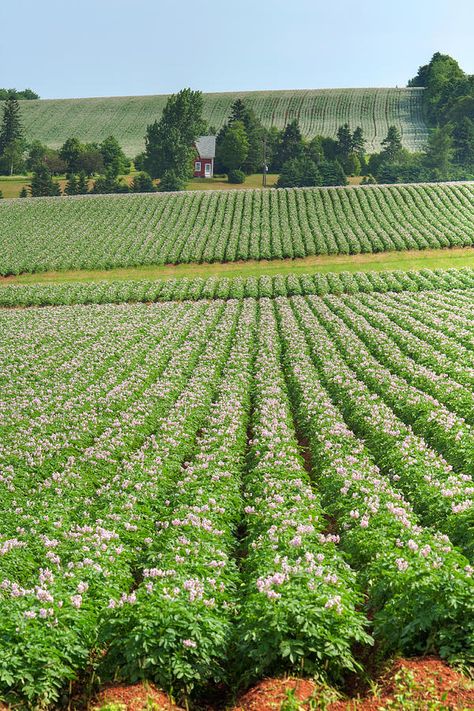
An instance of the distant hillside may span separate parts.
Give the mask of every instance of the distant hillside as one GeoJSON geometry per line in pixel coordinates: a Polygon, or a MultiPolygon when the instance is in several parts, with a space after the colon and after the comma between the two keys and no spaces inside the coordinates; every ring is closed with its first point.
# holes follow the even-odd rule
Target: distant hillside
{"type": "Polygon", "coordinates": [[[204,191],[173,193],[115,195],[7,200],[0,200],[0,274],[75,269],[104,269],[145,265],[290,258],[321,254],[351,254],[474,245],[474,183],[459,183],[275,190],[204,191]]]}
{"type": "MultiPolygon", "coordinates": [[[[294,118],[298,118],[303,133],[307,138],[317,134],[334,137],[340,124],[348,122],[353,130],[358,125],[362,126],[367,142],[367,152],[378,151],[389,125],[394,124],[400,129],[405,147],[411,150],[419,150],[427,138],[427,128],[423,117],[422,88],[370,88],[366,89],[338,89],[219,93],[205,94],[205,117],[209,124],[219,129],[228,116],[231,104],[237,98],[242,98],[252,107],[265,125],[283,127],[294,118]]],[[[45,100],[31,100],[20,105],[28,139],[38,139],[52,147],[59,147],[68,137],[75,136],[84,141],[100,141],[112,133],[119,140],[128,156],[132,157],[142,150],[146,125],[160,117],[167,95],[151,96],[45,100]]]]}

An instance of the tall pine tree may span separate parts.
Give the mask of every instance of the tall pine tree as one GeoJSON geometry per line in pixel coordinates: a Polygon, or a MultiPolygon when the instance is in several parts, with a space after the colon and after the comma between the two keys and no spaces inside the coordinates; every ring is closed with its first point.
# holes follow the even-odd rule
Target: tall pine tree
{"type": "Polygon", "coordinates": [[[381,154],[383,162],[395,162],[403,150],[400,132],[395,125],[391,125],[388,130],[387,136],[382,142],[383,149],[381,154]]]}
{"type": "Polygon", "coordinates": [[[33,175],[30,187],[31,197],[57,196],[61,195],[59,184],[54,182],[50,171],[45,165],[41,165],[33,175]]]}
{"type": "Polygon", "coordinates": [[[277,153],[277,157],[275,163],[280,170],[286,161],[296,158],[302,158],[304,146],[298,120],[294,119],[285,127],[277,153]]]}
{"type": "Polygon", "coordinates": [[[7,146],[14,141],[19,140],[23,138],[23,129],[21,121],[21,116],[19,102],[14,98],[12,97],[7,99],[4,106],[2,124],[0,130],[0,156],[7,146]]]}
{"type": "Polygon", "coordinates": [[[0,130],[0,158],[6,159],[8,164],[8,170],[12,175],[16,163],[20,161],[24,146],[22,142],[23,136],[23,129],[21,119],[20,107],[17,99],[13,97],[9,97],[6,101],[4,107],[2,124],[0,130]]]}

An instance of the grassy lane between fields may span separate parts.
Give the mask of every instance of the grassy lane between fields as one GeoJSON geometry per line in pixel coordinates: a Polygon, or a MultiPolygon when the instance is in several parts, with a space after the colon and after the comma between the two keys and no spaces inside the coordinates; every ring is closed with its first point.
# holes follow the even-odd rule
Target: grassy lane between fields
{"type": "Polygon", "coordinates": [[[323,272],[403,270],[438,269],[474,267],[474,248],[455,248],[451,249],[419,250],[353,255],[330,255],[314,256],[298,259],[269,260],[203,264],[188,264],[157,266],[152,265],[104,270],[76,270],[27,274],[0,278],[0,285],[4,286],[12,283],[25,284],[41,283],[88,282],[110,280],[161,279],[207,277],[242,277],[296,273],[298,274],[323,272]]]}

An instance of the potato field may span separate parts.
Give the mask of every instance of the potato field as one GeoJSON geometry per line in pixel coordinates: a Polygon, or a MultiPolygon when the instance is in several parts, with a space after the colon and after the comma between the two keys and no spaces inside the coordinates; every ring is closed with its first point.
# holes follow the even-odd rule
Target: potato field
{"type": "Polygon", "coordinates": [[[16,307],[84,304],[132,303],[136,302],[195,301],[202,299],[215,299],[270,298],[279,296],[371,293],[431,291],[437,289],[450,290],[468,290],[474,288],[474,270],[470,268],[458,269],[435,270],[423,269],[416,271],[389,270],[382,273],[372,272],[334,272],[310,274],[279,274],[272,276],[221,278],[182,278],[163,280],[126,280],[90,282],[70,282],[54,284],[6,284],[0,288],[0,307],[16,307]]]}
{"type": "Polygon", "coordinates": [[[307,294],[214,298],[147,304],[105,304],[0,310],[0,511],[0,699],[43,706],[62,702],[70,680],[91,678],[131,681],[144,677],[190,699],[213,685],[245,685],[266,675],[293,670],[337,683],[352,671],[360,671],[364,656],[374,645],[378,655],[435,653],[452,662],[472,662],[474,646],[473,524],[474,410],[474,292],[464,281],[472,273],[466,270],[418,280],[421,291],[307,294]]]}
{"type": "Polygon", "coordinates": [[[91,196],[56,199],[48,198],[2,201],[0,205],[0,275],[51,270],[82,269],[105,269],[140,265],[292,258],[324,254],[355,254],[398,250],[472,246],[474,242],[474,188],[472,183],[325,188],[194,192],[180,194],[91,196]]]}

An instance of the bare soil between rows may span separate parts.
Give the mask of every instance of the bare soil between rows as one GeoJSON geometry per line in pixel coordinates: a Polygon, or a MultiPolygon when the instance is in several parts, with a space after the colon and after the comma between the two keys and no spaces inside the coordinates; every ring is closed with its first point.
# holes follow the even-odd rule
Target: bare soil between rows
{"type": "MultiPolygon", "coordinates": [[[[457,671],[436,658],[398,659],[377,679],[371,691],[363,695],[344,697],[328,687],[323,687],[312,680],[295,677],[275,678],[266,678],[243,693],[234,704],[227,704],[224,699],[211,704],[188,705],[188,709],[203,711],[276,711],[315,711],[319,709],[327,711],[381,711],[409,709],[415,711],[468,711],[474,708],[474,683],[457,671]]],[[[171,697],[151,685],[141,683],[131,685],[117,684],[103,689],[89,707],[93,711],[112,704],[115,711],[122,709],[128,711],[186,711],[185,707],[176,704],[171,697]]]]}

